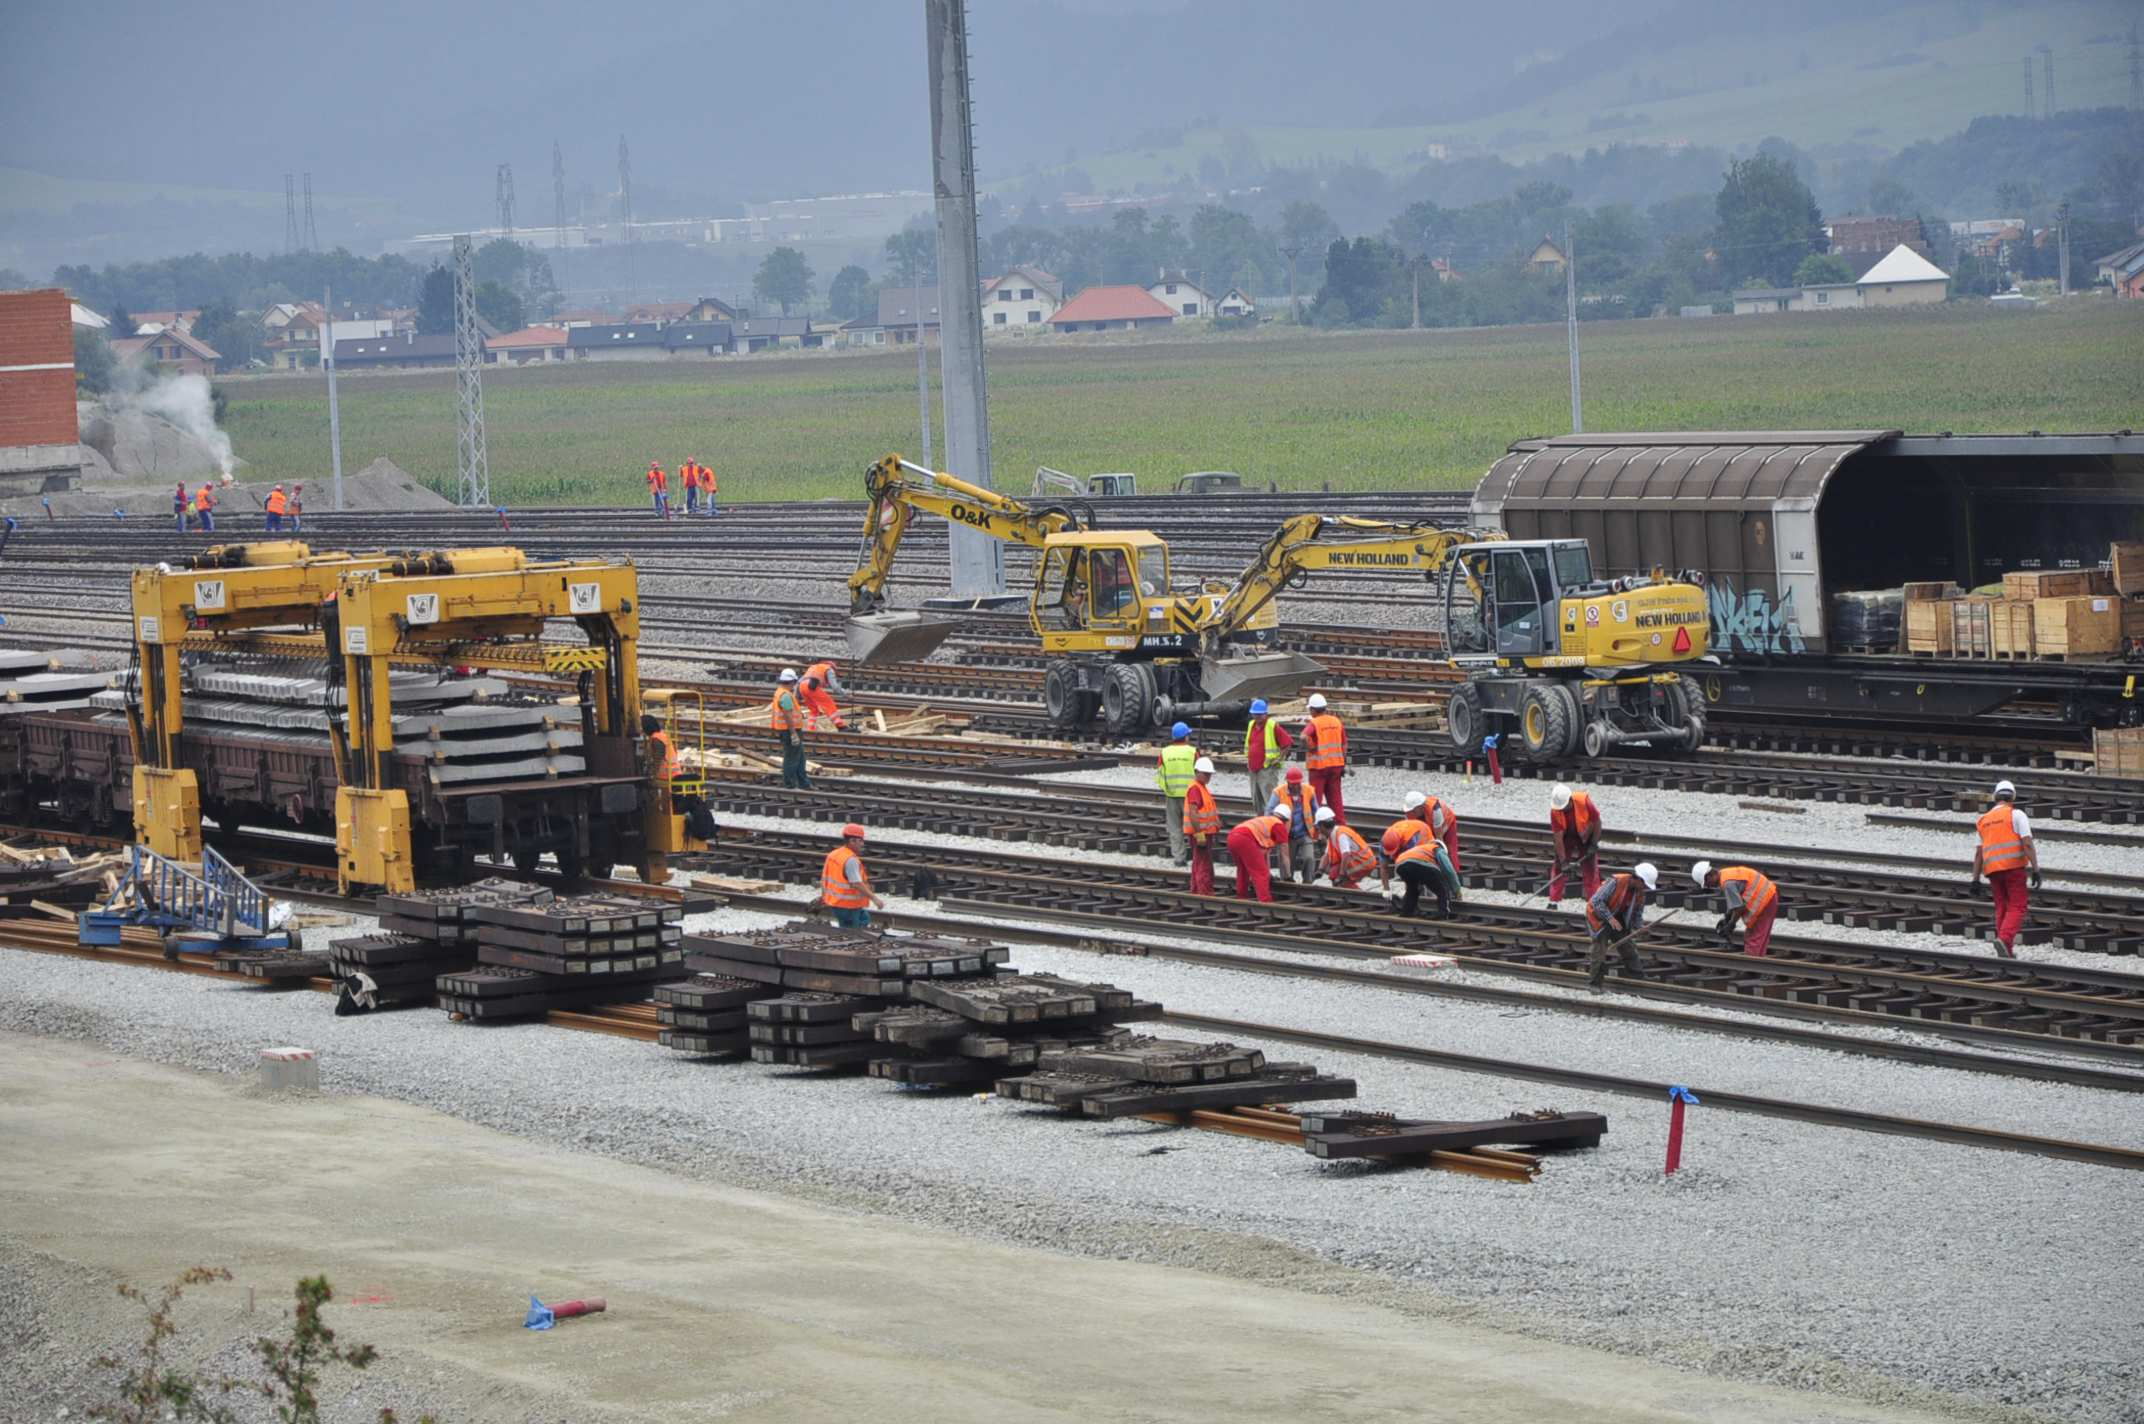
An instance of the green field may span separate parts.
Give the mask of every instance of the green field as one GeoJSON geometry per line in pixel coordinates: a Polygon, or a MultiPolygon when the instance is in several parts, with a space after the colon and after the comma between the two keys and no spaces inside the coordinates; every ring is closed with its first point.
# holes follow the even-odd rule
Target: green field
{"type": "MultiPolygon", "coordinates": [[[[1466,487],[1516,438],[1568,429],[1567,365],[1562,327],[1326,335],[1285,327],[1256,334],[1148,335],[992,343],[988,348],[993,455],[1000,487],[1023,490],[1038,463],[1080,473],[1133,470],[1153,489],[1190,470],[1229,469],[1288,488],[1466,487]]],[[[1906,311],[1595,323],[1582,327],[1586,425],[1596,431],[1901,428],[1918,431],[2103,430],[2144,424],[2144,304],[2076,299],[2067,310],[1997,311],[1977,302],[1906,311]]],[[[863,466],[890,449],[918,448],[914,353],[853,356],[813,353],[677,363],[576,365],[486,372],[485,396],[494,499],[513,505],[637,503],[650,457],[671,469],[690,456],[716,467],[729,500],[855,496],[863,466]]],[[[435,486],[452,490],[456,443],[452,371],[351,376],[340,382],[346,471],[384,455],[435,486]]],[[[228,379],[227,428],[251,479],[320,479],[329,461],[324,381],[315,376],[228,379]]]]}

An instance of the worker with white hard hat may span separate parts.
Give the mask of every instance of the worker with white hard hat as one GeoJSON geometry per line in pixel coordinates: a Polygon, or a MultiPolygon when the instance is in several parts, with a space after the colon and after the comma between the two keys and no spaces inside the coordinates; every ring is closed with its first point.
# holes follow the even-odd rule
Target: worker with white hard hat
{"type": "Polygon", "coordinates": [[[1187,723],[1178,720],[1171,728],[1171,742],[1161,750],[1156,759],[1154,775],[1156,784],[1164,796],[1165,819],[1172,858],[1177,865],[1189,864],[1184,818],[1185,808],[1184,799],[1194,777],[1194,766],[1199,754],[1190,739],[1191,729],[1187,723]]]}
{"type": "Polygon", "coordinates": [[[1324,875],[1335,888],[1356,889],[1378,865],[1377,852],[1358,832],[1339,822],[1332,808],[1326,805],[1316,811],[1316,821],[1323,831],[1325,851],[1323,862],[1324,875]]]}
{"type": "Polygon", "coordinates": [[[782,753],[782,784],[785,788],[810,789],[806,762],[804,732],[809,720],[809,713],[798,697],[798,674],[794,668],[783,668],[778,677],[778,686],[770,702],[770,725],[777,731],[782,753]]]}
{"type": "Polygon", "coordinates": [[[1245,733],[1244,752],[1250,776],[1250,800],[1254,808],[1263,809],[1270,801],[1280,781],[1285,754],[1294,746],[1294,739],[1275,717],[1271,717],[1268,703],[1263,699],[1254,699],[1249,708],[1250,720],[1245,733]]]}
{"type": "Polygon", "coordinates": [[[1332,809],[1338,822],[1345,824],[1346,816],[1341,784],[1346,768],[1346,731],[1340,719],[1328,711],[1327,699],[1320,693],[1312,693],[1307,702],[1309,716],[1303,731],[1305,763],[1311,785],[1324,805],[1332,809]]]}
{"type": "Polygon", "coordinates": [[[1193,776],[1181,802],[1182,828],[1188,845],[1191,876],[1190,889],[1195,895],[1212,895],[1214,891],[1213,849],[1221,828],[1217,802],[1209,786],[1216,767],[1210,758],[1199,755],[1193,763],[1193,776]]]}
{"type": "Polygon", "coordinates": [[[1613,951],[1619,955],[1624,976],[1640,980],[1647,978],[1631,942],[1642,926],[1646,899],[1658,886],[1658,869],[1649,862],[1640,862],[1631,871],[1610,876],[1588,901],[1587,915],[1591,939],[1588,962],[1588,987],[1598,991],[1604,984],[1608,954],[1613,951]]]}
{"type": "Polygon", "coordinates": [[[1763,873],[1749,866],[1715,866],[1708,860],[1699,860],[1692,868],[1691,877],[1700,890],[1719,890],[1727,907],[1717,927],[1722,937],[1729,937],[1737,921],[1744,925],[1743,953],[1761,958],[1767,953],[1770,934],[1780,906],[1778,886],[1763,873]]]}
{"type": "Polygon", "coordinates": [[[1422,815],[1427,793],[1416,791],[1407,794],[1403,804],[1403,816],[1386,828],[1382,835],[1379,850],[1381,888],[1389,890],[1392,867],[1401,853],[1433,834],[1422,815]]]}
{"type": "Polygon", "coordinates": [[[1551,831],[1553,866],[1545,894],[1553,905],[1564,898],[1567,874],[1575,870],[1580,874],[1584,897],[1589,900],[1600,888],[1599,849],[1604,825],[1598,808],[1591,795],[1560,782],[1553,787],[1550,799],[1549,827],[1551,831]]]}
{"type": "Polygon", "coordinates": [[[2015,946],[2029,907],[2029,890],[2040,889],[2042,881],[2031,824],[2025,813],[2015,807],[2016,787],[2005,778],[1994,786],[1994,803],[1976,822],[1977,839],[1972,872],[1976,885],[1985,876],[1993,897],[1996,939],[2001,957],[2015,958],[2015,946]]]}

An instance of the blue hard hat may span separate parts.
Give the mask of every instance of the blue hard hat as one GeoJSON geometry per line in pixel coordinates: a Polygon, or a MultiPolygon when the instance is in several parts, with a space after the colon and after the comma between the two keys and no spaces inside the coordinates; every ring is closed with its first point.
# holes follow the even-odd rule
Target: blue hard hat
{"type": "Polygon", "coordinates": [[[1265,699],[1254,699],[1250,706],[1250,713],[1255,716],[1267,714],[1269,709],[1265,699]]]}
{"type": "Polygon", "coordinates": [[[1178,721],[1172,727],[1172,736],[1177,739],[1182,739],[1188,736],[1190,732],[1190,728],[1186,722],[1178,721]]]}

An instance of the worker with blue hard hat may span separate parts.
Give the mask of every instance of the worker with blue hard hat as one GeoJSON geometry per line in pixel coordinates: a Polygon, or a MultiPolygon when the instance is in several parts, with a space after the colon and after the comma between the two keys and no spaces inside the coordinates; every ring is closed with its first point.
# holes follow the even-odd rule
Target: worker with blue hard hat
{"type": "Polygon", "coordinates": [[[1270,804],[1280,784],[1285,754],[1294,744],[1293,739],[1277,718],[1270,717],[1268,703],[1263,699],[1254,699],[1250,706],[1250,722],[1245,734],[1244,751],[1251,781],[1251,800],[1254,810],[1261,812],[1270,804]]]}
{"type": "Polygon", "coordinates": [[[1164,796],[1165,817],[1173,861],[1180,866],[1191,862],[1184,827],[1184,798],[1194,778],[1198,752],[1189,740],[1191,729],[1187,723],[1178,720],[1171,728],[1171,743],[1160,751],[1156,762],[1155,779],[1164,796]]]}

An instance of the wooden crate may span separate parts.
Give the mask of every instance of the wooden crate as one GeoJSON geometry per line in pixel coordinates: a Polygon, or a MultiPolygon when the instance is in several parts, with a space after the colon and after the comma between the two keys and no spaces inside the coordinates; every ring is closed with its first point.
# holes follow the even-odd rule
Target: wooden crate
{"type": "Polygon", "coordinates": [[[2034,651],[2036,656],[2086,657],[2113,654],[2120,645],[2121,612],[2117,600],[2110,597],[2086,597],[2038,599],[2034,612],[2034,651]]]}
{"type": "Polygon", "coordinates": [[[2125,642],[2135,640],[2144,641],[2144,597],[2124,599],[2121,603],[2121,635],[2125,642]]]}
{"type": "Polygon", "coordinates": [[[1907,602],[1934,601],[1945,601],[1963,596],[1964,590],[1955,583],[1948,581],[1906,582],[1902,587],[1903,599],[1907,602]]]}
{"type": "Polygon", "coordinates": [[[2114,590],[2122,596],[2144,594],[2144,542],[2117,542],[2111,545],[2111,574],[2114,590]]]}
{"type": "Polygon", "coordinates": [[[1949,655],[1953,646],[1950,600],[1909,601],[1905,606],[1907,650],[1912,653],[1949,655]]]}
{"type": "Polygon", "coordinates": [[[1952,622],[1952,655],[1962,657],[1992,657],[1992,609],[1996,601],[1977,598],[1965,598],[1948,602],[1952,622]]]}
{"type": "Polygon", "coordinates": [[[2113,729],[2098,729],[2094,731],[2095,770],[2097,774],[2144,778],[2144,727],[2113,729]]]}
{"type": "Polygon", "coordinates": [[[2004,597],[2010,599],[2029,599],[2086,596],[2092,593],[2092,572],[2084,570],[2040,570],[2005,573],[2003,580],[2004,597]]]}
{"type": "Polygon", "coordinates": [[[2029,658],[2033,655],[2034,601],[2004,599],[1990,605],[1991,654],[1998,658],[2029,658]]]}

